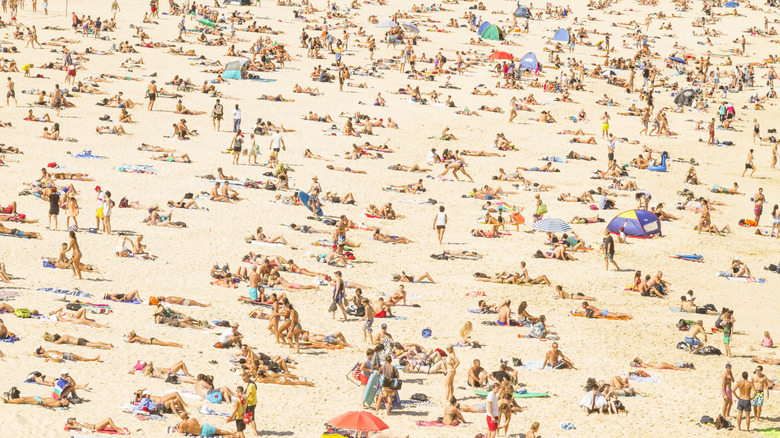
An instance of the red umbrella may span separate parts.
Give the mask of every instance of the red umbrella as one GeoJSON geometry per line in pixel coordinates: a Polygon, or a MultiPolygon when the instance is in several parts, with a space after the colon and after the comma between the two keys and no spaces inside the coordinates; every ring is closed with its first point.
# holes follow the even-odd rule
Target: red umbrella
{"type": "Polygon", "coordinates": [[[514,59],[513,55],[507,52],[503,51],[496,51],[498,52],[493,52],[489,57],[490,59],[497,60],[501,59],[505,60],[509,60],[514,59]]]}
{"type": "Polygon", "coordinates": [[[328,421],[328,424],[336,428],[358,431],[368,431],[375,432],[384,430],[390,428],[382,420],[369,412],[365,411],[351,411],[340,415],[328,421]]]}

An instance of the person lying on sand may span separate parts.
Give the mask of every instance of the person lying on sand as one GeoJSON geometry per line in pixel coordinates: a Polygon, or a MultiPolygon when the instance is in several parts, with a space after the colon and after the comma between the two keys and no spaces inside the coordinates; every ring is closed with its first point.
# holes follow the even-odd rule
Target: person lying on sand
{"type": "Polygon", "coordinates": [[[135,290],[127,294],[119,293],[111,293],[103,295],[104,300],[109,300],[119,302],[129,302],[133,301],[137,299],[137,300],[141,301],[141,298],[137,290],[135,290]]]}
{"type": "Polygon", "coordinates": [[[398,236],[392,236],[380,233],[380,230],[375,230],[374,234],[372,235],[372,239],[375,240],[387,243],[401,243],[403,244],[412,243],[412,241],[404,237],[398,236]]]}
{"type": "Polygon", "coordinates": [[[109,133],[107,134],[124,135],[130,135],[125,131],[121,125],[119,126],[114,125],[110,127],[108,126],[100,126],[96,127],[96,132],[100,134],[104,134],[109,133]]]}
{"type": "Polygon", "coordinates": [[[165,342],[153,337],[151,338],[145,338],[138,336],[133,330],[124,337],[126,342],[131,343],[135,343],[151,345],[155,345],[173,347],[182,348],[183,346],[181,344],[172,342],[165,342]]]}
{"type": "Polygon", "coordinates": [[[111,432],[117,432],[121,433],[124,429],[116,425],[111,418],[104,419],[94,424],[80,422],[74,417],[70,417],[67,421],[65,428],[69,431],[73,430],[80,431],[85,431],[98,432],[102,431],[111,432]]]}
{"type": "Polygon", "coordinates": [[[161,156],[156,156],[152,158],[153,160],[160,161],[172,162],[181,163],[193,163],[188,154],[183,154],[179,156],[176,156],[172,154],[165,153],[161,156]]]}
{"type": "Polygon", "coordinates": [[[211,304],[203,304],[191,299],[187,299],[182,297],[170,296],[167,297],[163,296],[151,296],[148,302],[152,305],[156,305],[163,302],[166,303],[180,305],[184,306],[201,307],[211,307],[211,304]]]}
{"type": "Polygon", "coordinates": [[[596,301],[596,298],[583,295],[582,293],[572,294],[564,291],[562,285],[557,285],[555,289],[556,289],[556,294],[555,299],[566,299],[585,300],[596,301]]]}
{"type": "Polygon", "coordinates": [[[315,334],[304,331],[301,335],[301,341],[305,343],[316,343],[321,344],[336,345],[348,347],[353,347],[353,345],[349,344],[346,340],[344,336],[341,332],[336,332],[330,335],[315,334]]]}
{"type": "Polygon", "coordinates": [[[607,317],[609,316],[617,318],[632,318],[630,314],[615,312],[611,312],[605,309],[600,309],[594,306],[590,305],[587,301],[583,301],[581,307],[587,314],[589,310],[593,315],[597,315],[603,317],[607,317]]]}
{"type": "Polygon", "coordinates": [[[0,234],[5,234],[14,236],[19,237],[29,237],[38,239],[42,236],[36,232],[24,232],[20,230],[8,228],[0,224],[0,234]]]}
{"type": "Polygon", "coordinates": [[[176,412],[183,421],[176,426],[175,430],[183,434],[187,434],[191,436],[210,437],[218,436],[233,437],[237,436],[233,432],[221,429],[206,423],[201,425],[195,418],[192,418],[185,412],[180,413],[176,412]]]}
{"type": "Polygon", "coordinates": [[[35,351],[33,355],[36,357],[43,358],[50,360],[54,362],[61,363],[66,360],[71,361],[100,361],[100,356],[93,358],[88,358],[71,353],[48,349],[48,350],[42,347],[38,347],[35,351]]]}
{"type": "MultiPolygon", "coordinates": [[[[195,383],[196,381],[189,373],[185,364],[182,360],[169,367],[154,367],[152,362],[145,363],[142,369],[143,375],[146,377],[161,379],[168,381],[171,375],[175,376],[179,371],[183,372],[186,376],[176,376],[176,381],[184,383],[195,383]]],[[[133,375],[135,368],[129,373],[133,375]]]]}
{"type": "Polygon", "coordinates": [[[60,322],[67,322],[89,326],[95,328],[105,328],[109,326],[107,325],[100,324],[93,320],[88,319],[86,316],[87,307],[83,306],[77,310],[71,312],[64,306],[49,313],[49,316],[53,317],[60,322]]]}
{"type": "Polygon", "coordinates": [[[680,370],[689,371],[693,369],[689,368],[685,368],[676,366],[666,362],[650,361],[644,361],[638,357],[631,362],[631,366],[635,367],[644,368],[649,368],[667,370],[680,370]]]}
{"type": "Polygon", "coordinates": [[[33,397],[22,397],[14,399],[1,398],[4,404],[14,404],[19,405],[23,404],[30,405],[35,405],[52,408],[68,407],[70,403],[67,398],[56,399],[49,397],[40,397],[37,396],[33,397]]]}
{"type": "Polygon", "coordinates": [[[51,334],[47,332],[44,335],[44,340],[48,342],[52,342],[57,345],[66,344],[90,347],[90,348],[107,349],[111,349],[114,347],[111,343],[97,342],[91,342],[83,338],[78,338],[74,336],[67,335],[51,334]]]}
{"type": "Polygon", "coordinates": [[[402,282],[413,283],[420,283],[427,279],[431,284],[436,284],[436,283],[427,272],[414,276],[405,274],[403,270],[401,275],[394,274],[392,277],[394,281],[398,282],[398,281],[402,282]]]}

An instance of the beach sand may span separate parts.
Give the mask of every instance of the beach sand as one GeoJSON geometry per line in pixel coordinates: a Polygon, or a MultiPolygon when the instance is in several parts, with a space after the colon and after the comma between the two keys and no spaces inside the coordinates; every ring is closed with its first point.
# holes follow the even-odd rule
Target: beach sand
{"type": "MultiPolygon", "coordinates": [[[[762,268],[779,261],[778,241],[737,225],[740,219],[753,217],[750,199],[760,186],[768,199],[760,225],[765,231],[779,192],[778,170],[768,169],[770,146],[753,145],[751,119],[761,122],[763,136],[773,124],[777,109],[742,110],[753,91],[763,95],[768,68],[756,66],[757,88],[731,95],[741,132],[718,131],[717,137],[737,144],[729,148],[706,147],[707,131],[695,131],[688,119],[705,120],[705,127],[721,99],[711,99],[709,112],[668,113],[671,129],[679,134],[669,138],[638,137],[639,118],[617,115],[638,98],[600,79],[586,78],[586,91],[573,91],[571,97],[580,104],[553,102],[556,95],[527,87],[522,92],[496,88],[491,63],[467,68],[467,75],[451,76],[459,90],[442,90],[443,76],[432,82],[411,80],[397,71],[380,70],[382,78],[353,76],[352,82],[367,82],[368,89],[312,82],[308,73],[334,59],[309,60],[298,42],[303,22],[293,20],[293,9],[264,2],[262,8],[248,8],[260,24],[284,32],[270,38],[284,44],[294,59],[282,71],[258,73],[276,82],[231,81],[218,86],[225,109],[222,133],[212,129],[209,116],[180,116],[174,112],[175,99],[157,99],[154,112],[146,111],[145,89],[155,72],[159,87],[177,74],[197,84],[216,78],[186,57],[138,47],[139,54],[89,55],[78,79],[107,72],[142,80],[117,80],[99,85],[108,95],[80,95],[72,100],[78,106],[56,117],[52,109],[34,109],[36,116],[46,111],[77,144],[40,139],[43,125],[22,121],[34,97],[21,91],[62,86],[65,72],[34,68],[49,80],[4,73],[15,81],[19,107],[0,108],[0,118],[14,128],[0,128],[3,143],[23,149],[1,170],[0,205],[16,201],[19,211],[41,221],[11,227],[43,233],[41,240],[0,238],[0,256],[15,284],[1,289],[18,290],[23,293],[7,303],[47,313],[64,304],[38,288],[80,289],[102,304],[103,293],[177,295],[213,304],[210,308],[171,306],[199,320],[237,320],[246,343],[270,355],[287,355],[298,363],[295,372],[316,384],[313,388],[259,385],[256,417],[261,436],[320,436],[327,420],[348,410],[359,410],[361,390],[344,376],[365,355],[361,324],[330,319],[328,312],[332,287],[288,293],[307,331],[327,334],[340,330],[356,348],[304,351],[300,355],[278,346],[266,329],[267,322],[245,317],[252,307],[235,301],[247,291],[210,286],[209,268],[227,263],[235,270],[249,251],[292,258],[302,267],[331,274],[338,269],[316,263],[309,255],[325,251],[310,244],[317,236],[293,232],[281,224],[325,225],[308,220],[309,211],[273,200],[293,192],[237,189],[246,200],[233,205],[203,201],[208,211],[175,209],[173,219],[187,222],[187,229],[152,227],[141,224],[145,210],[115,209],[112,228],[142,233],[155,262],[114,257],[117,237],[79,232],[84,262],[99,266],[101,273],[74,280],[69,271],[41,267],[41,257],[56,257],[66,232],[45,230],[48,204],[32,196],[17,196],[40,172],[39,168],[56,161],[66,172],[87,172],[96,182],[74,182],[81,208],[81,229],[94,226],[95,185],[146,206],[209,190],[210,183],[197,177],[223,168],[226,174],[265,181],[268,168],[231,164],[228,148],[233,105],[240,104],[247,133],[258,116],[296,131],[283,134],[287,148],[280,158],[292,167],[290,187],[306,190],[317,175],[325,191],[353,194],[358,205],[323,205],[324,212],[381,227],[384,234],[405,236],[415,242],[404,246],[370,241],[370,231],[351,230],[347,237],[363,244],[354,251],[360,262],[343,271],[345,280],[372,286],[363,293],[371,299],[397,289],[391,274],[428,272],[438,284],[406,284],[410,302],[421,307],[395,307],[395,314],[407,318],[375,321],[375,330],[384,321],[396,341],[441,348],[459,341],[458,331],[466,321],[474,322],[472,338],[484,345],[479,349],[455,348],[459,361],[454,396],[463,404],[483,401],[464,385],[468,369],[475,358],[493,372],[502,357],[541,363],[552,342],[516,338],[529,329],[482,326],[496,316],[469,313],[479,300],[465,293],[484,290],[489,303],[526,301],[533,316],[544,315],[560,336],[560,348],[578,367],[564,371],[519,370],[519,379],[531,392],[550,392],[542,399],[519,399],[527,409],[512,417],[509,434],[525,433],[535,420],[542,436],[640,436],[673,432],[684,436],[712,436],[712,428],[698,424],[703,415],[717,417],[722,405],[720,383],[725,363],[731,362],[738,381],[742,371],[753,372],[752,355],[778,357],[760,346],[765,330],[778,337],[777,275],[762,268]],[[663,237],[618,244],[615,260],[624,270],[604,270],[603,253],[598,250],[606,224],[572,225],[573,230],[595,249],[567,262],[532,258],[547,236],[531,231],[534,192],[522,191],[501,200],[521,207],[528,223],[500,239],[472,238],[484,201],[462,197],[483,184],[513,190],[511,183],[490,180],[499,169],[542,165],[541,156],[565,156],[571,149],[599,160],[556,163],[561,173],[522,172],[531,181],[555,185],[554,191],[540,193],[549,210],[547,217],[568,219],[595,213],[586,204],[555,201],[557,193],[573,193],[607,185],[590,177],[595,170],[606,170],[606,142],[600,138],[600,117],[607,109],[615,136],[641,142],[617,144],[620,164],[640,154],[642,145],[668,152],[673,158],[696,159],[699,178],[709,184],[693,187],[682,182],[689,165],[673,162],[666,173],[629,169],[636,183],[681,220],[662,223],[663,237]],[[671,312],[679,297],[692,288],[699,303],[735,309],[734,358],[693,356],[674,347],[684,336],[674,324],[697,316],[671,312]],[[614,417],[588,416],[577,407],[587,378],[608,379],[629,372],[634,359],[693,363],[696,371],[645,370],[662,382],[633,384],[649,396],[623,399],[629,414],[614,417]],[[384,184],[409,184],[421,175],[386,170],[392,164],[425,164],[428,150],[448,148],[493,151],[492,140],[501,131],[517,148],[501,157],[466,157],[474,183],[432,180],[423,176],[426,192],[416,196],[382,191],[384,184]],[[596,296],[595,306],[635,316],[629,321],[593,320],[568,316],[580,303],[574,300],[554,300],[552,287],[477,283],[473,272],[517,271],[524,259],[532,276],[545,275],[568,292],[596,296]],[[375,135],[361,138],[324,135],[330,124],[300,120],[309,111],[331,115],[340,129],[347,119],[337,117],[342,111],[397,121],[400,130],[374,128],[375,135]],[[713,223],[729,225],[735,233],[724,238],[692,231],[699,214],[674,209],[684,188],[730,205],[713,211],[713,223]],[[118,117],[118,108],[103,108],[94,103],[119,92],[140,105],[130,112],[137,123],[122,125],[133,136],[96,135],[102,114],[118,117]],[[457,109],[502,106],[505,114],[455,115],[455,108],[408,103],[408,97],[390,93],[407,85],[451,94],[457,109]],[[672,289],[668,299],[645,298],[624,290],[637,270],[652,275],[661,270],[672,289]],[[716,277],[738,255],[767,284],[742,283],[716,277]],[[343,159],[353,142],[391,143],[384,160],[343,159]],[[532,94],[545,105],[507,125],[509,98],[532,94]],[[141,142],[188,153],[194,163],[169,163],[150,160],[158,153],[136,151],[141,142]],[[261,225],[269,236],[283,235],[289,246],[263,247],[245,243],[244,237],[261,225]],[[201,134],[187,142],[162,138],[172,132],[171,124],[184,117],[201,134]],[[392,203],[401,220],[368,219],[362,215],[366,205],[392,203]],[[429,257],[443,249],[475,251],[484,256],[478,261],[441,261],[429,257]],[[570,135],[556,135],[563,128],[596,133],[598,145],[569,144],[570,135]],[[431,226],[440,204],[449,216],[443,246],[439,246],[431,226]],[[756,178],[740,177],[748,148],[755,148],[756,178]],[[746,196],[708,193],[712,183],[728,186],[737,181],[746,196]],[[119,173],[122,164],[154,165],[157,175],[119,173]],[[318,86],[324,96],[292,94],[293,85],[318,86]],[[550,109],[559,124],[543,124],[528,119],[550,109]],[[294,98],[294,104],[256,100],[262,93],[294,98]],[[325,170],[326,163],[368,172],[365,176],[325,170]],[[499,96],[471,96],[470,89],[484,83],[499,96]],[[704,255],[704,264],[670,258],[674,253],[704,255]],[[594,103],[606,92],[623,106],[603,107],[594,103]],[[143,69],[120,69],[123,60],[143,58],[143,69]],[[304,150],[335,159],[332,164],[303,158],[304,150]],[[76,159],[72,155],[88,149],[107,160],[76,159]],[[436,138],[445,126],[460,140],[445,142],[436,138]],[[584,108],[589,122],[573,123],[568,118],[584,108]],[[357,103],[371,103],[379,92],[388,101],[385,108],[357,103]],[[406,202],[435,198],[436,206],[406,202]],[[574,432],[559,429],[562,422],[574,422],[574,432]],[[431,328],[432,338],[421,337],[423,328],[431,328]]],[[[77,383],[89,383],[90,390],[78,392],[89,402],[54,412],[31,406],[0,406],[1,435],[73,436],[62,429],[67,418],[93,423],[108,416],[137,436],[164,437],[166,428],[179,420],[141,421],[119,407],[132,399],[132,391],[148,387],[157,396],[171,389],[192,390],[127,373],[139,359],[166,366],[182,359],[191,372],[213,375],[218,386],[235,387],[244,383],[232,372],[227,356],[237,350],[220,350],[212,347],[219,337],[189,329],[151,326],[153,306],[111,303],[112,315],[89,315],[110,328],[99,329],[4,315],[5,324],[23,339],[13,344],[0,344],[0,390],[16,386],[26,396],[48,396],[50,388],[21,382],[33,371],[55,376],[63,366],[31,356],[46,331],[113,343],[116,349],[105,351],[64,345],[61,350],[89,356],[100,353],[102,361],[66,364],[77,383]],[[185,344],[183,349],[123,343],[122,336],[133,329],[139,334],[185,344]]],[[[530,35],[511,35],[509,47],[490,40],[491,48],[466,43],[477,35],[465,28],[443,28],[450,17],[463,24],[466,8],[477,3],[446,5],[453,12],[414,14],[452,33],[428,32],[430,23],[420,23],[423,38],[414,52],[433,58],[440,50],[451,62],[456,50],[505,50],[518,57],[533,50],[545,68],[540,79],[557,77],[563,70],[548,68],[546,43],[558,27],[571,27],[572,18],[530,22],[530,35]]],[[[403,375],[402,398],[425,392],[435,406],[406,407],[380,416],[390,427],[386,436],[472,436],[486,430],[484,414],[464,414],[470,424],[460,428],[417,428],[415,422],[435,419],[444,413],[444,375],[403,375]]],[[[689,24],[701,13],[696,10],[670,20],[652,20],[652,50],[663,58],[673,51],[673,43],[687,46],[696,57],[708,50],[719,53],[737,47],[732,41],[769,13],[739,8],[746,16],[726,18],[714,27],[726,33],[712,40],[715,46],[698,46],[689,24]],[[674,29],[661,31],[660,22],[672,22],[674,29]]],[[[140,25],[146,3],[121,2],[117,31],[103,33],[109,40],[94,40],[43,26],[69,27],[62,4],[50,4],[50,15],[32,14],[29,1],[18,20],[37,27],[41,43],[60,36],[81,41],[68,46],[80,53],[88,47],[106,51],[121,41],[137,42],[131,24],[140,25]]],[[[611,33],[617,56],[634,56],[620,45],[628,29],[609,24],[643,20],[658,7],[619,2],[611,15],[575,4],[574,17],[594,16],[585,29],[611,33]]],[[[366,18],[376,14],[381,21],[397,10],[408,10],[412,1],[385,6],[363,4],[351,21],[377,37],[377,57],[398,56],[402,47],[386,48],[378,30],[366,18]]],[[[2,53],[20,66],[58,60],[61,54],[24,48],[24,40],[13,41],[20,54],[2,53]]],[[[734,63],[760,62],[776,52],[769,38],[748,35],[748,57],[733,56],[734,63]]],[[[173,41],[179,17],[161,15],[156,24],[142,25],[153,41],[173,41]]],[[[69,1],[69,11],[106,18],[109,2],[69,1]]],[[[183,93],[185,107],[210,112],[214,99],[198,92],[183,93]]],[[[356,49],[354,27],[345,61],[348,65],[370,65],[366,48],[356,49]]],[[[200,56],[227,62],[226,47],[184,44],[200,56]]],[[[487,5],[505,14],[482,12],[483,19],[508,25],[514,2],[487,5]]],[[[589,67],[605,52],[578,44],[573,55],[589,67]]],[[[638,206],[633,196],[615,198],[617,209],[597,212],[605,219],[638,206]]],[[[773,427],[779,410],[770,396],[758,427],[773,427]]],[[[656,88],[655,109],[673,106],[670,89],[656,88]]],[[[201,422],[232,428],[223,417],[195,416],[201,422]]],[[[257,137],[262,153],[258,161],[267,162],[269,137],[257,137]]],[[[186,399],[191,414],[205,401],[186,399]]],[[[288,274],[285,278],[307,284],[312,279],[288,274]]],[[[708,338],[715,347],[722,348],[721,335],[708,338]]],[[[767,376],[777,378],[777,367],[765,366],[767,376]]],[[[237,32],[238,37],[253,42],[255,34],[237,32]]],[[[11,27],[2,30],[4,41],[12,41],[11,27]]],[[[211,406],[219,412],[231,413],[229,405],[211,406]]],[[[716,316],[701,316],[707,329],[716,316]]],[[[671,76],[662,59],[652,61],[671,76]]],[[[672,11],[670,2],[662,2],[660,9],[672,11]]],[[[442,172],[442,164],[434,165],[432,175],[442,172]]]]}

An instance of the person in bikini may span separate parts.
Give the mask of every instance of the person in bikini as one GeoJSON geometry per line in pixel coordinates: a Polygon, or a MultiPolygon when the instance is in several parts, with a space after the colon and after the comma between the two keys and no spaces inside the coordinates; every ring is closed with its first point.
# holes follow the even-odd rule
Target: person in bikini
{"type": "Polygon", "coordinates": [[[172,342],[165,342],[153,337],[149,338],[145,338],[137,336],[133,329],[129,334],[125,336],[125,341],[128,343],[135,343],[151,345],[167,346],[181,348],[184,347],[180,344],[172,342]]]}
{"type": "Polygon", "coordinates": [[[558,285],[555,287],[556,291],[555,299],[560,299],[586,300],[595,301],[596,298],[583,295],[582,293],[572,294],[564,291],[562,285],[558,285]]]}
{"type": "Polygon", "coordinates": [[[67,421],[65,428],[69,431],[73,430],[78,431],[84,431],[99,432],[103,431],[116,433],[120,433],[126,428],[122,428],[116,425],[111,418],[104,419],[94,424],[80,422],[74,417],[70,417],[67,421]]]}
{"type": "Polygon", "coordinates": [[[81,356],[71,353],[67,352],[63,352],[51,349],[47,350],[42,347],[38,347],[33,354],[35,357],[44,358],[48,360],[52,360],[54,362],[61,363],[66,360],[73,361],[100,361],[100,356],[93,358],[89,358],[81,356]]]}
{"type": "Polygon", "coordinates": [[[33,397],[23,397],[12,399],[2,398],[3,404],[12,404],[21,405],[21,404],[42,406],[48,408],[67,408],[70,404],[67,398],[56,399],[51,397],[40,397],[37,396],[33,397]]]}
{"type": "Polygon", "coordinates": [[[582,307],[583,311],[585,311],[587,316],[589,310],[594,315],[603,317],[626,318],[632,318],[630,314],[614,312],[611,312],[606,309],[600,309],[594,306],[590,305],[587,301],[582,301],[582,307]]]}

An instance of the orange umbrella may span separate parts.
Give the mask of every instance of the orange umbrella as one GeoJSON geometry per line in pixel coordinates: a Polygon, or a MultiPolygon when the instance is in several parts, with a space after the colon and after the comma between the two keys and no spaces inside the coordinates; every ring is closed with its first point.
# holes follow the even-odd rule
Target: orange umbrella
{"type": "Polygon", "coordinates": [[[351,411],[340,415],[328,421],[328,424],[336,428],[358,431],[368,431],[375,432],[384,430],[390,428],[382,420],[369,412],[365,411],[351,411]]]}
{"type": "Polygon", "coordinates": [[[510,60],[514,59],[513,55],[507,52],[503,51],[496,51],[498,52],[493,52],[489,57],[490,59],[497,60],[510,60]]]}

